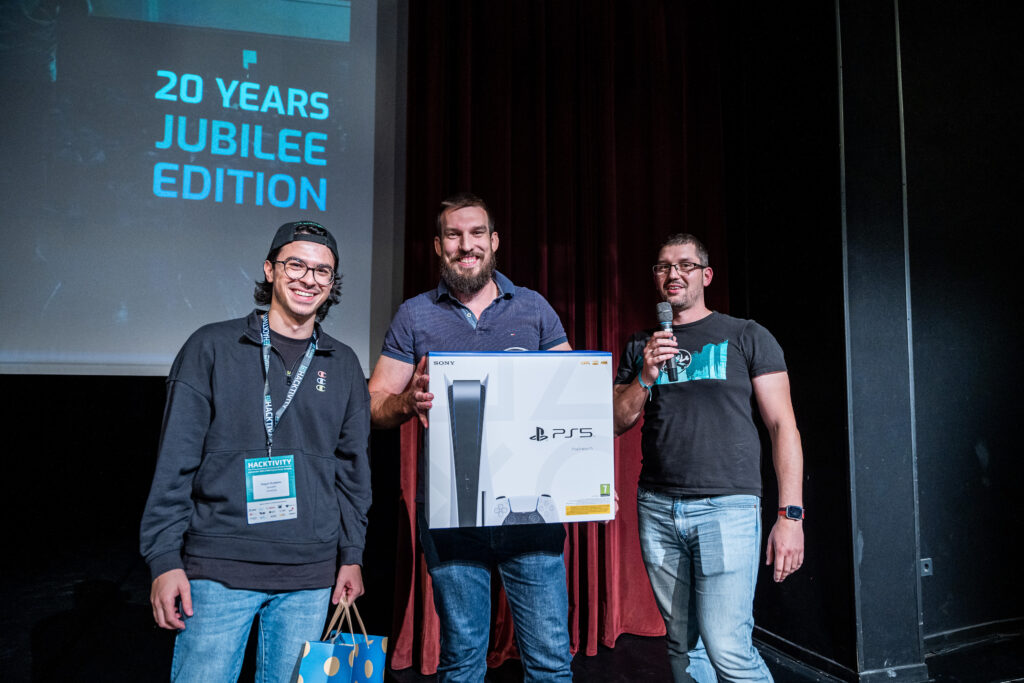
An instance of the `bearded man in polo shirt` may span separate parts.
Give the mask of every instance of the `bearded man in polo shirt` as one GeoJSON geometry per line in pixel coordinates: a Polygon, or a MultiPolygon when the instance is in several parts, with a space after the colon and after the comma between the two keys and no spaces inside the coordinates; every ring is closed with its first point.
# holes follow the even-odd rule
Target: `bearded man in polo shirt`
{"type": "MultiPolygon", "coordinates": [[[[393,319],[369,384],[373,427],[392,428],[415,416],[425,427],[432,400],[425,362],[427,353],[443,351],[571,350],[559,319],[547,301],[536,292],[516,285],[495,269],[494,254],[500,242],[487,206],[480,198],[464,192],[443,201],[438,216],[434,250],[441,262],[441,281],[436,288],[404,302],[393,319]]],[[[428,530],[422,507],[422,496],[418,496],[418,529],[433,587],[434,602],[440,619],[441,651],[438,674],[440,683],[482,682],[485,677],[490,618],[490,585],[492,568],[497,570],[509,600],[526,681],[571,681],[566,580],[563,556],[565,530],[560,524],[428,530]]]]}

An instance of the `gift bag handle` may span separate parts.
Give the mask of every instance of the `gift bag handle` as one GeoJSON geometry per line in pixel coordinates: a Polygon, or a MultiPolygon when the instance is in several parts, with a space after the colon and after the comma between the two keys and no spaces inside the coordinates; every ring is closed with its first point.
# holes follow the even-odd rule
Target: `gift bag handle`
{"type": "MultiPolygon", "coordinates": [[[[357,620],[364,635],[365,640],[368,644],[372,642],[370,639],[355,603],[354,602],[346,606],[351,608],[351,612],[347,608],[345,611],[345,615],[349,621],[350,632],[353,632],[353,624],[351,618],[351,614],[354,613],[357,620]]],[[[353,637],[354,639],[354,632],[353,637]]]]}
{"type": "Polygon", "coordinates": [[[337,631],[334,636],[329,642],[335,643],[346,620],[349,626],[349,631],[355,642],[354,633],[354,625],[351,616],[351,612],[354,612],[357,620],[364,635],[365,640],[368,644],[372,642],[368,635],[367,631],[356,606],[354,602],[350,604],[345,602],[342,598],[339,602],[331,618],[321,639],[323,641],[327,640],[337,623],[337,631]]]}
{"type": "Polygon", "coordinates": [[[346,619],[348,620],[350,634],[354,636],[351,619],[349,615],[349,605],[340,600],[331,618],[320,641],[325,641],[334,644],[336,641],[346,619]],[[328,638],[337,623],[337,631],[332,639],[328,640],[328,638]]]}

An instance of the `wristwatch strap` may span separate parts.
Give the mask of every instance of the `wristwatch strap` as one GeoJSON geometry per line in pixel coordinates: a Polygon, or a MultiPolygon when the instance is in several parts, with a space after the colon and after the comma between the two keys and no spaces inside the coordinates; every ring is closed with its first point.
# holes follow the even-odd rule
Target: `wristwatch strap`
{"type": "Polygon", "coordinates": [[[778,508],[778,515],[789,519],[798,520],[803,520],[805,516],[805,508],[798,506],[786,506],[778,508]]]}

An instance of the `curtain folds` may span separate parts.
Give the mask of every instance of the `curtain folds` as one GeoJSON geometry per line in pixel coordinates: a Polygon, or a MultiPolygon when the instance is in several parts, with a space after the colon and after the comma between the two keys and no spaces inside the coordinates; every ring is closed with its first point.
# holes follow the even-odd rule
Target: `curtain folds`
{"type": "MultiPolygon", "coordinates": [[[[411,296],[437,285],[438,269],[433,250],[434,220],[440,199],[461,189],[477,193],[489,204],[500,238],[497,267],[514,281],[543,293],[561,317],[573,348],[612,350],[616,364],[626,337],[637,329],[653,326],[655,298],[650,269],[660,243],[670,234],[683,231],[700,235],[713,255],[724,252],[725,230],[720,96],[718,82],[720,8],[680,1],[625,3],[594,0],[509,0],[433,2],[410,0],[408,77],[405,295],[411,296]]],[[[599,645],[613,646],[619,634],[662,635],[664,631],[639,553],[634,491],[640,468],[639,429],[616,440],[616,486],[620,504],[617,520],[608,524],[569,524],[566,550],[573,649],[594,655],[599,645]]],[[[413,420],[401,428],[401,530],[398,540],[393,667],[435,672],[438,658],[438,628],[430,582],[415,535],[416,454],[422,434],[413,420]]],[[[491,667],[516,654],[508,607],[501,598],[495,602],[491,667]]],[[[711,307],[727,311],[724,264],[716,264],[716,286],[708,292],[711,307]]]]}

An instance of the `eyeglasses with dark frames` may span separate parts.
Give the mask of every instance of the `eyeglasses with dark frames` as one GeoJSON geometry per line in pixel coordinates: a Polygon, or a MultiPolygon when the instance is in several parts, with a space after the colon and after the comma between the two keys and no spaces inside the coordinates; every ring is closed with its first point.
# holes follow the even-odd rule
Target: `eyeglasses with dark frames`
{"type": "Polygon", "coordinates": [[[659,263],[652,266],[653,273],[657,276],[667,275],[671,269],[675,269],[680,275],[686,275],[697,269],[703,269],[709,266],[686,261],[677,263],[659,263]]]}
{"type": "Polygon", "coordinates": [[[334,282],[336,275],[334,269],[325,265],[310,266],[300,259],[292,257],[282,261],[274,261],[275,264],[282,264],[285,273],[290,279],[299,280],[303,278],[308,271],[313,271],[314,281],[318,284],[324,286],[330,285],[334,282]]]}

